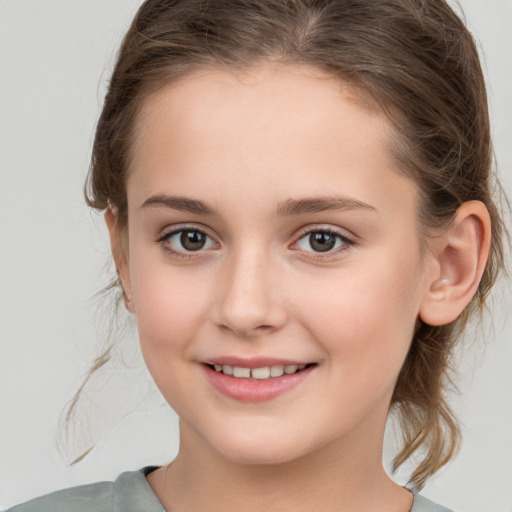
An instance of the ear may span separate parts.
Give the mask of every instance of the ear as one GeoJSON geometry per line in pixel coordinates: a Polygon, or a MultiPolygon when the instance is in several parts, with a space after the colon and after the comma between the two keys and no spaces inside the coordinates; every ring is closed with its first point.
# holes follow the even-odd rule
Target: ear
{"type": "Polygon", "coordinates": [[[130,313],[135,313],[133,302],[133,297],[131,291],[131,287],[128,262],[128,251],[127,246],[126,233],[120,228],[117,215],[112,208],[106,208],[105,219],[109,233],[111,246],[111,250],[120,282],[122,288],[125,306],[130,313]]]}
{"type": "Polygon", "coordinates": [[[445,325],[455,320],[469,303],[477,290],[489,255],[491,236],[491,223],[488,211],[484,204],[479,201],[470,201],[462,204],[459,208],[454,219],[447,232],[434,242],[434,264],[432,274],[427,283],[427,290],[422,302],[419,314],[420,319],[427,324],[435,326],[445,325]]]}

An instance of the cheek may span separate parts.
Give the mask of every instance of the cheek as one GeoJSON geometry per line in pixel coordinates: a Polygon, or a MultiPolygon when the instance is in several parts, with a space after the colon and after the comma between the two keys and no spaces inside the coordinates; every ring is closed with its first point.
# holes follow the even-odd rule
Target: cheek
{"type": "Polygon", "coordinates": [[[386,372],[394,379],[398,373],[409,348],[419,308],[420,296],[420,276],[418,268],[418,260],[410,254],[408,258],[394,254],[383,254],[370,264],[354,265],[341,270],[337,276],[327,276],[324,283],[317,281],[306,288],[311,291],[301,298],[301,308],[304,315],[304,322],[308,324],[314,336],[333,362],[344,367],[344,372],[356,375],[356,380],[363,376],[371,378],[381,371],[386,372]]]}
{"type": "Polygon", "coordinates": [[[208,297],[206,293],[209,287],[207,276],[204,272],[196,272],[192,273],[184,267],[169,266],[148,262],[144,263],[134,257],[132,277],[132,289],[140,341],[143,354],[149,367],[161,362],[166,365],[172,364],[175,359],[174,354],[179,351],[183,351],[195,334],[200,324],[200,319],[207,306],[208,297]]]}

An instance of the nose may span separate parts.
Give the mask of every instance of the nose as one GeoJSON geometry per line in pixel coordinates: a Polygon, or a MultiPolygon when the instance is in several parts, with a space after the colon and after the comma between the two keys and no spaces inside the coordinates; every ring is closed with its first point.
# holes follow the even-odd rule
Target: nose
{"type": "Polygon", "coordinates": [[[219,275],[221,282],[219,288],[221,294],[217,305],[215,322],[220,329],[231,332],[240,337],[248,338],[271,333],[280,329],[287,322],[287,314],[282,291],[277,264],[271,261],[271,256],[247,249],[241,253],[232,257],[226,264],[225,272],[219,275]]]}

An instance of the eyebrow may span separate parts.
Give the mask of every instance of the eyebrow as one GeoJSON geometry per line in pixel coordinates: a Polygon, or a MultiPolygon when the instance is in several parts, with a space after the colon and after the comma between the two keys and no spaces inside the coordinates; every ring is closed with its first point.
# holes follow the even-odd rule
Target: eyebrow
{"type": "Polygon", "coordinates": [[[361,210],[378,211],[375,207],[355,199],[343,196],[329,196],[327,197],[316,197],[297,199],[289,199],[277,206],[276,215],[281,216],[289,216],[312,213],[317,213],[327,211],[361,210]]]}
{"type": "Polygon", "coordinates": [[[182,196],[154,195],[145,200],[141,206],[141,208],[152,207],[163,207],[200,215],[216,215],[216,210],[203,201],[182,196]]]}
{"type": "MultiPolygon", "coordinates": [[[[375,207],[355,199],[343,196],[329,196],[325,197],[315,197],[296,199],[288,199],[278,205],[275,211],[275,216],[291,216],[305,214],[318,213],[326,211],[362,210],[377,211],[375,207]]],[[[140,208],[155,207],[163,207],[200,215],[217,215],[216,209],[203,201],[183,196],[155,195],[145,200],[142,204],[140,208]]]]}

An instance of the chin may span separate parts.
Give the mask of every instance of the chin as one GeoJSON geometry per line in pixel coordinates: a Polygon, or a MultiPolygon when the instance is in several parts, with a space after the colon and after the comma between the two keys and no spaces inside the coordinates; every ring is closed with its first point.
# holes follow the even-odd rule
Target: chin
{"type": "Polygon", "coordinates": [[[252,465],[256,466],[275,465],[287,463],[297,459],[300,455],[296,453],[284,453],[281,446],[278,450],[262,450],[261,447],[257,450],[233,450],[220,452],[227,460],[242,465],[252,465]]]}
{"type": "Polygon", "coordinates": [[[266,436],[258,435],[251,436],[249,431],[249,436],[233,436],[231,435],[226,438],[213,440],[209,443],[214,449],[218,453],[226,459],[238,464],[247,465],[273,465],[287,463],[306,455],[307,450],[303,447],[298,439],[293,439],[293,436],[279,436],[273,433],[270,439],[266,436]]]}

